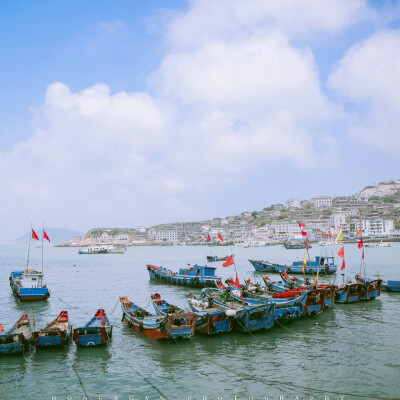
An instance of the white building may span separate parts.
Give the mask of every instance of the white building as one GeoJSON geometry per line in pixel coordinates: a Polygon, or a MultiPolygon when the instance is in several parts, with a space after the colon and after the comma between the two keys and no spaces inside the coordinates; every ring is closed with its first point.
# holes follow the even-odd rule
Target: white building
{"type": "Polygon", "coordinates": [[[320,196],[312,198],[311,197],[310,201],[313,205],[316,208],[320,208],[331,207],[332,205],[332,197],[328,196],[320,196]]]}
{"type": "Polygon", "coordinates": [[[130,234],[122,234],[115,236],[115,240],[120,241],[126,241],[130,240],[131,236],[130,234]]]}
{"type": "Polygon", "coordinates": [[[301,234],[301,230],[297,222],[285,221],[274,222],[274,229],[275,235],[285,235],[289,237],[295,236],[301,234]]]}
{"type": "Polygon", "coordinates": [[[299,200],[295,198],[293,198],[286,201],[286,207],[289,208],[301,208],[301,204],[299,200]]]}
{"type": "Polygon", "coordinates": [[[345,215],[341,214],[334,214],[330,216],[329,221],[329,228],[337,228],[344,225],[346,221],[346,219],[345,215]]]}
{"type": "MultiPolygon", "coordinates": [[[[362,231],[363,235],[370,236],[389,236],[394,229],[394,221],[389,219],[362,219],[362,231]]],[[[356,232],[360,229],[360,220],[354,220],[356,232]]]]}
{"type": "Polygon", "coordinates": [[[177,233],[176,229],[170,229],[166,228],[168,229],[163,229],[157,232],[155,236],[155,239],[158,241],[165,241],[172,242],[177,241],[177,233]]]}

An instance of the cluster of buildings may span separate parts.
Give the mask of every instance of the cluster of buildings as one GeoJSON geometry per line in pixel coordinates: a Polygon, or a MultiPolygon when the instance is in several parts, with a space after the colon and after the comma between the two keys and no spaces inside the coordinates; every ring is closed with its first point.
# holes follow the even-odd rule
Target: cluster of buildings
{"type": "Polygon", "coordinates": [[[214,242],[221,242],[220,237],[226,242],[239,244],[254,243],[265,244],[290,240],[302,240],[301,229],[306,230],[310,239],[321,240],[323,236],[328,237],[330,232],[333,238],[342,227],[344,235],[350,237],[361,228],[364,237],[400,237],[400,232],[396,227],[396,219],[400,222],[400,203],[385,201],[384,197],[374,196],[369,197],[362,193],[351,196],[332,197],[328,196],[320,196],[301,201],[295,198],[287,200],[285,204],[274,204],[260,211],[244,212],[238,215],[198,222],[175,223],[167,225],[148,227],[139,226],[131,229],[131,232],[114,236],[109,234],[106,228],[98,240],[105,242],[125,243],[126,245],[160,243],[191,244],[204,244],[208,237],[214,242]],[[299,228],[299,222],[305,224],[306,228],[299,228]]]}

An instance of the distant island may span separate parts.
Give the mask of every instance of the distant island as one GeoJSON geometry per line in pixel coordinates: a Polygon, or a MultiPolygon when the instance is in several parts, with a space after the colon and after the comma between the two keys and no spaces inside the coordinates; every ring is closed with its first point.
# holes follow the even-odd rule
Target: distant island
{"type": "MultiPolygon", "coordinates": [[[[85,234],[82,232],[68,229],[60,228],[46,227],[45,229],[50,239],[51,243],[57,243],[69,241],[76,237],[79,237],[85,234]]],[[[30,232],[27,233],[18,238],[13,240],[12,242],[17,243],[28,243],[30,236],[30,232]]]]}

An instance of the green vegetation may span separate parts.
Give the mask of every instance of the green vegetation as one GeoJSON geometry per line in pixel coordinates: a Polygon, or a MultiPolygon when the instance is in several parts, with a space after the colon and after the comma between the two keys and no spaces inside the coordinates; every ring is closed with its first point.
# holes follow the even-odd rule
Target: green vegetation
{"type": "Polygon", "coordinates": [[[397,220],[395,223],[395,228],[396,230],[400,229],[400,220],[397,220]]]}
{"type": "Polygon", "coordinates": [[[134,234],[135,230],[131,228],[96,228],[89,230],[86,234],[87,237],[96,238],[100,236],[104,233],[106,233],[109,235],[114,236],[122,234],[134,234]]]}

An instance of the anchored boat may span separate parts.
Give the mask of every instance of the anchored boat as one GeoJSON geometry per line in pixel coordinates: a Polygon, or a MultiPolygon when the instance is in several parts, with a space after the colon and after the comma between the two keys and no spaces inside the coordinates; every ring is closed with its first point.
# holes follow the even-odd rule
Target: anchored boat
{"type": "Polygon", "coordinates": [[[382,284],[383,280],[381,279],[373,279],[359,275],[355,276],[356,281],[362,284],[363,285],[361,297],[361,300],[371,300],[376,298],[380,296],[381,292],[382,284]]]}
{"type": "Polygon", "coordinates": [[[136,305],[129,300],[127,296],[121,296],[120,301],[123,314],[123,319],[129,327],[136,332],[140,332],[149,337],[155,339],[167,339],[188,338],[194,335],[196,320],[196,315],[192,313],[176,313],[164,315],[154,315],[136,305]],[[184,319],[185,323],[181,323],[184,319]]]}
{"type": "Polygon", "coordinates": [[[33,337],[32,328],[28,314],[23,314],[19,319],[13,327],[7,332],[3,334],[0,334],[0,354],[16,354],[23,353],[28,350],[31,345],[33,341],[33,337]]]}
{"type": "Polygon", "coordinates": [[[91,320],[81,328],[75,328],[73,331],[73,339],[77,346],[96,346],[106,344],[110,342],[112,337],[112,331],[113,327],[110,323],[103,309],[99,309],[91,320]]]}
{"type": "Polygon", "coordinates": [[[38,348],[42,347],[53,346],[64,346],[69,344],[71,340],[72,336],[72,327],[69,321],[68,311],[61,311],[58,317],[50,323],[42,330],[34,332],[35,344],[38,348]]]}
{"type": "Polygon", "coordinates": [[[44,283],[43,285],[43,273],[32,269],[26,269],[11,272],[9,280],[10,280],[10,285],[15,296],[16,296],[22,301],[45,300],[50,297],[50,293],[48,289],[44,283]]]}
{"type": "Polygon", "coordinates": [[[188,268],[180,268],[178,272],[174,272],[163,267],[153,266],[155,265],[147,265],[147,270],[149,271],[150,279],[161,282],[171,284],[202,288],[207,287],[215,287],[217,282],[222,278],[215,276],[216,267],[203,266],[195,265],[188,268]]]}

